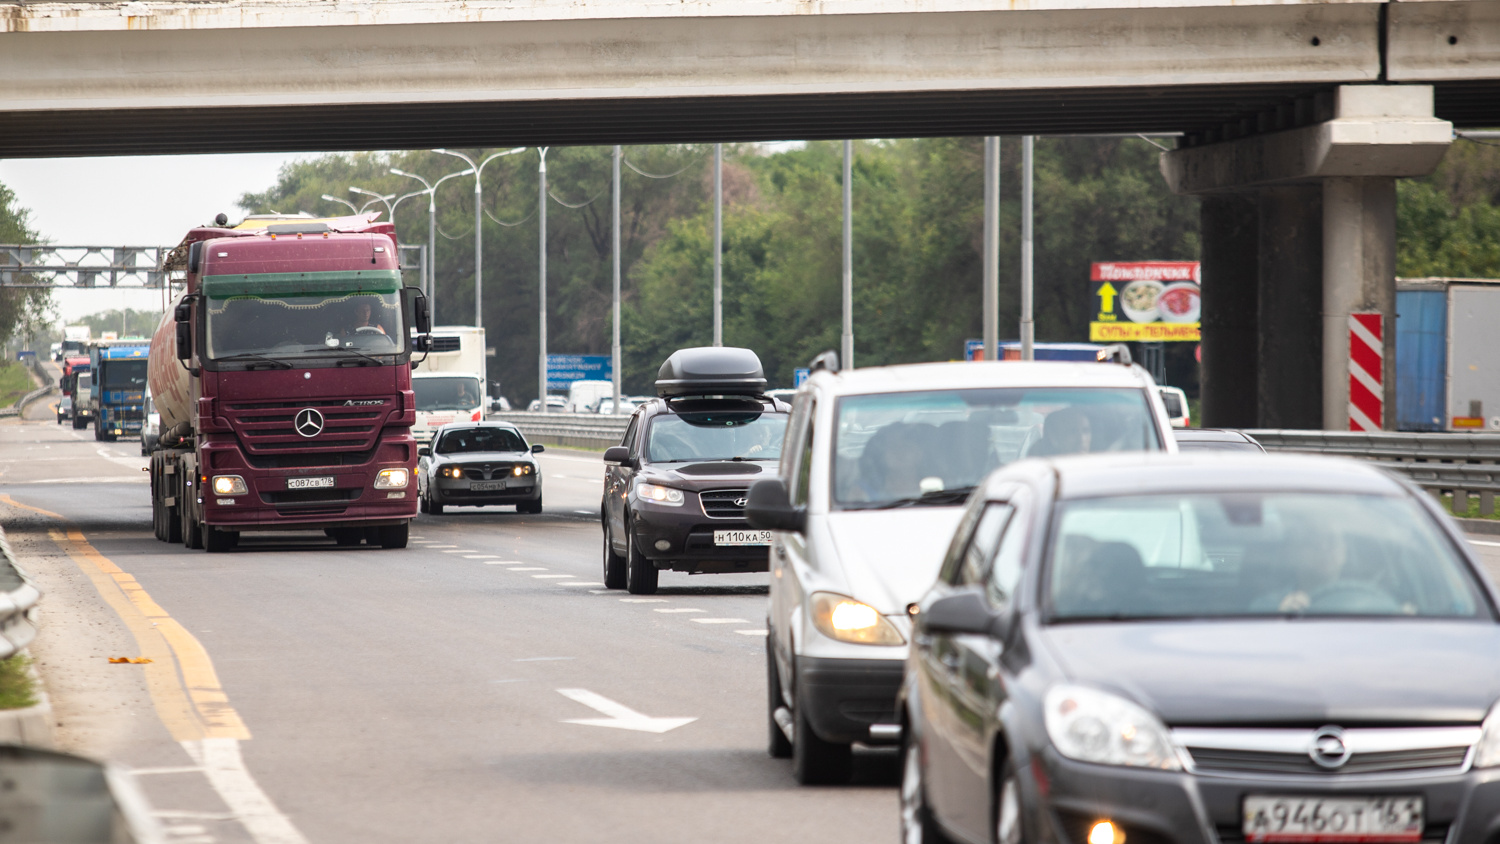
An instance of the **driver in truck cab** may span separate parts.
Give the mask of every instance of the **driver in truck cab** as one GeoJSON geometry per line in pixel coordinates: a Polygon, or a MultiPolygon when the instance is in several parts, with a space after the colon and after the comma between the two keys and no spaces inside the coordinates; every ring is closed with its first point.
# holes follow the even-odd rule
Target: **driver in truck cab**
{"type": "Polygon", "coordinates": [[[382,334],[386,333],[385,329],[373,319],[373,310],[371,300],[362,297],[353,302],[353,316],[350,324],[343,332],[343,336],[350,336],[358,332],[363,328],[372,329],[382,334]]]}

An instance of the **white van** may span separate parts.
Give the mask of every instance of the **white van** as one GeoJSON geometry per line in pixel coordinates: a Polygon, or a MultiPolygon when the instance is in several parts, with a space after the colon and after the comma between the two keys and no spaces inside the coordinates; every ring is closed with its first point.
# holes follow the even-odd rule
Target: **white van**
{"type": "Polygon", "coordinates": [[[614,389],[612,381],[600,380],[578,380],[570,383],[566,411],[574,413],[589,412],[595,407],[601,398],[613,396],[614,389]]]}
{"type": "Polygon", "coordinates": [[[1080,453],[1177,450],[1155,383],[1141,367],[1114,363],[1040,362],[959,362],[880,367],[839,373],[835,356],[828,352],[814,361],[812,375],[796,395],[777,476],[751,486],[745,511],[751,526],[772,532],[767,647],[769,753],[792,758],[794,775],[800,783],[837,783],[850,777],[852,744],[894,744],[902,737],[895,705],[911,632],[906,609],[932,586],[969,494],[995,468],[1024,458],[1080,453]]]}

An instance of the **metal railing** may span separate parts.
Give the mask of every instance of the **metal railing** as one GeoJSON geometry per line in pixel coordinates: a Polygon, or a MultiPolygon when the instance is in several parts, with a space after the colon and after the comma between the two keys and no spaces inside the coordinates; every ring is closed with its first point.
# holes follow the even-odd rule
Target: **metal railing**
{"type": "Polygon", "coordinates": [[[8,658],[25,648],[35,639],[36,629],[30,618],[30,613],[42,595],[18,564],[4,531],[0,527],[0,659],[8,658]]]}
{"type": "Polygon", "coordinates": [[[603,449],[619,444],[630,419],[629,415],[614,416],[590,413],[572,413],[556,412],[548,413],[512,411],[489,414],[488,418],[514,424],[529,441],[591,449],[603,449]]]}
{"type": "Polygon", "coordinates": [[[50,384],[36,389],[25,395],[11,407],[0,408],[0,419],[24,414],[26,406],[35,401],[48,395],[57,390],[56,384],[50,384]]]}
{"type": "Polygon", "coordinates": [[[1386,469],[1402,473],[1411,481],[1438,498],[1451,495],[1450,509],[1457,516],[1474,516],[1472,497],[1478,497],[1477,516],[1490,516],[1496,513],[1496,496],[1500,491],[1500,434],[1427,433],[1380,432],[1374,433],[1273,429],[1245,430],[1269,451],[1303,452],[1343,456],[1370,461],[1386,469]]]}

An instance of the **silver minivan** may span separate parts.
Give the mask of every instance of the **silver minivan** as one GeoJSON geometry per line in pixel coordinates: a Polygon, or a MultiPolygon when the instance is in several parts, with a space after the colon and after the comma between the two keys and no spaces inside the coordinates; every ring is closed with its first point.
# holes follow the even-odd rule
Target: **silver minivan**
{"type": "Polygon", "coordinates": [[[1140,367],[1115,363],[979,362],[920,364],[841,371],[829,352],[814,361],[811,376],[795,397],[777,477],[752,485],[745,513],[753,526],[773,531],[767,649],[769,751],[773,757],[792,757],[795,778],[803,784],[846,782],[851,772],[851,745],[896,744],[902,732],[895,705],[911,633],[907,609],[931,587],[971,491],[995,468],[1024,458],[1079,453],[1177,450],[1153,379],[1140,367]]]}

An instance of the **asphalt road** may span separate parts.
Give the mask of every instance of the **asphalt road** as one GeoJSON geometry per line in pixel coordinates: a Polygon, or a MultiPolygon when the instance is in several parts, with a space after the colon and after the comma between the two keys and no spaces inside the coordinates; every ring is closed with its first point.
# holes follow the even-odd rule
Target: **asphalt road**
{"type": "MultiPolygon", "coordinates": [[[[418,518],[409,549],[338,548],[319,535],[247,535],[235,552],[215,556],[151,538],[144,462],[134,442],[106,444],[52,422],[52,408],[41,402],[29,421],[0,423],[0,517],[19,556],[45,593],[34,654],[48,687],[62,747],[131,769],[173,842],[280,844],[367,842],[877,842],[897,839],[897,761],[889,750],[859,753],[854,786],[798,789],[785,762],[765,756],[763,647],[766,575],[689,577],[663,572],[660,594],[644,600],[601,588],[597,512],[602,471],[597,455],[553,450],[542,455],[547,508],[539,517],[491,507],[418,518]],[[152,664],[111,664],[119,657],[153,658],[152,664]]],[[[1492,576],[1500,575],[1500,536],[1475,538],[1492,576]]]]}
{"type": "Polygon", "coordinates": [[[174,842],[575,842],[888,841],[897,839],[897,764],[892,751],[862,752],[852,787],[808,789],[794,786],[788,763],[765,755],[764,619],[767,575],[698,576],[662,573],[660,594],[643,600],[601,587],[598,512],[602,468],[597,455],[553,451],[542,455],[547,512],[522,517],[509,508],[458,509],[417,519],[406,551],[337,547],[319,535],[246,535],[235,552],[214,556],[158,542],[150,534],[148,488],[136,442],[105,444],[51,421],[51,408],[42,403],[34,421],[0,423],[0,515],[21,560],[44,590],[41,633],[33,649],[55,707],[62,747],[132,768],[174,842]],[[155,656],[154,664],[110,664],[107,658],[155,656]]]}

